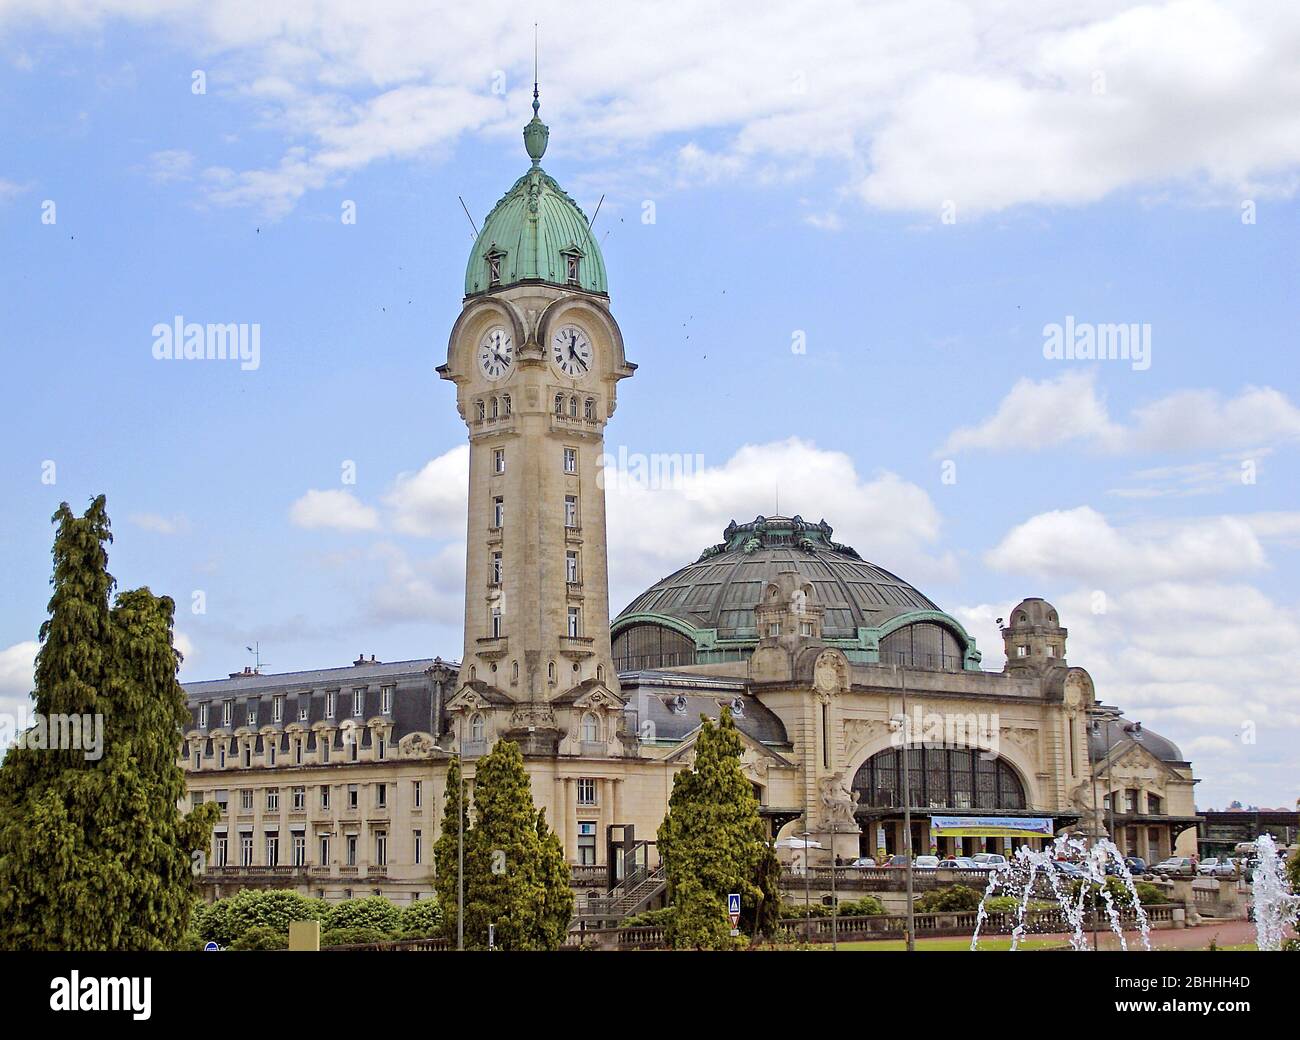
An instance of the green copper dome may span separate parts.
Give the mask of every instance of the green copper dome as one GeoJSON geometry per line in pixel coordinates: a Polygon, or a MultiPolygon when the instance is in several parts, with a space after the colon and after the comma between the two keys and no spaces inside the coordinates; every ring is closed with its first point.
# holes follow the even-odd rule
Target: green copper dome
{"type": "Polygon", "coordinates": [[[550,131],[539,119],[535,92],[533,118],[524,129],[525,146],[533,165],[493,208],[477,238],[468,261],[465,278],[465,294],[469,296],[527,282],[538,282],[607,295],[606,273],[600,249],[579,206],[540,165],[550,131]]]}

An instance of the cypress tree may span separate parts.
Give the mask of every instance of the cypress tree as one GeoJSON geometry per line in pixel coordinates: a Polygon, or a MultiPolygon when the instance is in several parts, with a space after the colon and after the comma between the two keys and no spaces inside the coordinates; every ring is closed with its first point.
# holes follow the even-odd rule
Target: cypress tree
{"type": "Polygon", "coordinates": [[[215,805],[183,817],[177,806],[184,792],[183,773],[177,763],[181,726],[187,717],[176,673],[179,657],[172,646],[172,603],[142,590],[121,594],[115,609],[108,608],[114,582],[107,570],[107,547],[112,535],[102,495],[78,519],[65,502],[52,518],[57,525],[49,617],[41,628],[33,694],[38,716],[100,716],[103,742],[99,757],[81,748],[13,747],[0,766],[0,946],[11,949],[93,950],[174,948],[186,929],[194,894],[191,854],[208,845],[215,805]]]}
{"type": "Polygon", "coordinates": [[[658,831],[658,851],[665,862],[669,902],[676,908],[670,923],[670,939],[678,948],[723,949],[733,947],[726,902],[728,893],[740,893],[743,915],[749,918],[751,929],[762,916],[763,903],[774,898],[756,883],[766,864],[768,846],[755,794],[739,763],[744,748],[729,710],[724,709],[717,727],[704,715],[696,738],[694,767],[675,776],[668,812],[658,831]]]}
{"type": "Polygon", "coordinates": [[[474,825],[466,845],[465,877],[466,891],[465,930],[466,948],[487,948],[489,923],[494,926],[496,947],[507,950],[555,949],[562,941],[572,905],[558,890],[558,879],[568,873],[554,836],[539,827],[538,812],[533,802],[530,783],[517,743],[500,739],[476,767],[474,825]]]}
{"type": "Polygon", "coordinates": [[[448,938],[455,940],[457,932],[459,858],[458,842],[461,826],[467,842],[471,828],[467,807],[461,799],[461,762],[457,757],[452,759],[448,768],[443,812],[439,836],[434,846],[435,890],[443,912],[443,929],[448,938]]]}
{"type": "Polygon", "coordinates": [[[539,847],[539,878],[543,891],[543,897],[538,916],[539,945],[544,949],[557,949],[563,944],[574,909],[574,898],[571,886],[571,872],[567,863],[563,847],[558,837],[546,824],[544,811],[537,812],[537,835],[539,847]]]}

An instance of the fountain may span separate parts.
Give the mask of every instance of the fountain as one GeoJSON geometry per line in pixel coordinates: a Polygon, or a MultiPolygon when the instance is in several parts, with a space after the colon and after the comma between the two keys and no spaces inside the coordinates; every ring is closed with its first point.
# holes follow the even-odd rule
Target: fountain
{"type": "Polygon", "coordinates": [[[1072,948],[1081,951],[1089,948],[1084,928],[1087,897],[1094,884],[1098,886],[1110,929],[1114,932],[1122,950],[1128,948],[1121,921],[1121,912],[1107,883],[1106,865],[1113,861],[1134,909],[1143,947],[1150,950],[1149,923],[1122,853],[1111,841],[1103,839],[1090,846],[1081,838],[1061,835],[1045,850],[1034,850],[1026,846],[1019,847],[1009,861],[992,872],[981,902],[970,949],[978,950],[980,932],[988,916],[987,903],[998,892],[1017,895],[1016,923],[1011,934],[1011,950],[1017,950],[1026,933],[1026,917],[1031,899],[1050,895],[1063,914],[1070,930],[1072,948]],[[1057,864],[1061,861],[1073,862],[1080,870],[1085,884],[1078,885],[1077,894],[1071,894],[1071,885],[1080,878],[1066,873],[1057,864]]]}
{"type": "Polygon", "coordinates": [[[1295,924],[1300,916],[1300,896],[1292,893],[1286,877],[1284,865],[1272,836],[1265,833],[1255,841],[1257,862],[1251,876],[1252,901],[1258,951],[1280,951],[1286,926],[1295,924]]]}

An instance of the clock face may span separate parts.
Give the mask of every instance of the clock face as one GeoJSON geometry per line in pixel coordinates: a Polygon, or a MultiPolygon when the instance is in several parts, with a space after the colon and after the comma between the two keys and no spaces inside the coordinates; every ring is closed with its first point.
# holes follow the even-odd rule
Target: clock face
{"type": "Polygon", "coordinates": [[[551,351],[552,359],[559,370],[569,377],[577,379],[584,377],[589,373],[592,363],[592,347],[589,339],[582,329],[574,325],[564,325],[557,330],[552,338],[551,351]]]}
{"type": "Polygon", "coordinates": [[[497,326],[489,329],[480,344],[478,351],[478,362],[484,377],[493,382],[503,379],[511,370],[513,363],[513,344],[511,336],[505,328],[497,326]]]}

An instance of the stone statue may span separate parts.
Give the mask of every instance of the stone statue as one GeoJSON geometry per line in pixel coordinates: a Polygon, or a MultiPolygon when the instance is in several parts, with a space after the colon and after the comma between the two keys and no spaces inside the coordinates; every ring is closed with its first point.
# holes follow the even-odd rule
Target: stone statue
{"type": "Polygon", "coordinates": [[[858,827],[855,814],[858,800],[858,793],[852,790],[846,785],[842,770],[819,780],[819,795],[824,826],[828,828],[852,830],[856,831],[858,827]]]}

